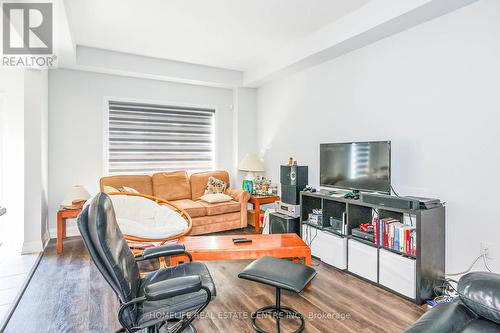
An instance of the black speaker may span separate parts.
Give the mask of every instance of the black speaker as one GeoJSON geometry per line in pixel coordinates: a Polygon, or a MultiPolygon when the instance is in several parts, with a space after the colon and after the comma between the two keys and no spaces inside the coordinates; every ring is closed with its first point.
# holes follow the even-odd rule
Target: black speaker
{"type": "Polygon", "coordinates": [[[364,202],[380,206],[384,206],[389,208],[393,208],[407,210],[417,210],[420,208],[420,204],[418,200],[413,198],[407,197],[400,197],[382,194],[366,193],[361,193],[361,201],[364,202]]]}
{"type": "Polygon", "coordinates": [[[281,184],[288,185],[299,186],[302,190],[308,183],[308,166],[300,166],[294,165],[290,166],[286,165],[281,165],[280,170],[280,176],[281,184]]]}
{"type": "Polygon", "coordinates": [[[269,226],[270,234],[295,233],[300,236],[300,222],[298,217],[294,218],[283,214],[277,213],[269,213],[269,226]]]}
{"type": "Polygon", "coordinates": [[[288,204],[295,205],[300,205],[300,191],[304,188],[300,188],[297,186],[288,185],[282,184],[281,187],[281,201],[288,204]]]}

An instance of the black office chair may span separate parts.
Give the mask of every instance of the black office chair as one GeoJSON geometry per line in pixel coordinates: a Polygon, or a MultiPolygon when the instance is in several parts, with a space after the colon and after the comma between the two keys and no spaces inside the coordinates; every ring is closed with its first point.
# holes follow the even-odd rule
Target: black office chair
{"type": "Polygon", "coordinates": [[[215,296],[215,286],[208,270],[205,265],[199,262],[190,262],[152,272],[141,278],[139,272],[137,261],[182,254],[189,256],[182,244],[167,245],[146,249],[140,257],[134,257],[125,240],[117,224],[111,200],[106,194],[100,192],[82,212],[78,218],[78,226],[86,246],[92,259],[105,279],[117,295],[121,304],[118,314],[118,319],[123,328],[118,332],[132,332],[143,330],[148,333],[158,333],[161,329],[176,333],[188,328],[195,332],[192,322],[206,307],[215,296]]]}

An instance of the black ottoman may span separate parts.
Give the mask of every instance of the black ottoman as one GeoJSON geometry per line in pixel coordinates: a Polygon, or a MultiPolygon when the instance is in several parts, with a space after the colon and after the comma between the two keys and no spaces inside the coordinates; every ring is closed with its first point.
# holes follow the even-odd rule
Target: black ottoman
{"type": "Polygon", "coordinates": [[[282,317],[287,318],[299,318],[301,322],[301,326],[294,333],[304,332],[305,322],[303,316],[294,309],[280,305],[281,289],[288,290],[299,294],[307,284],[315,277],[316,273],[315,269],[305,265],[293,263],[288,260],[275,258],[273,257],[265,256],[249,264],[237,277],[245,279],[270,285],[276,288],[276,305],[268,306],[259,309],[251,315],[252,325],[256,332],[262,333],[266,333],[257,325],[256,320],[259,315],[267,314],[273,316],[276,320],[277,330],[276,332],[280,333],[280,320],[282,317]]]}

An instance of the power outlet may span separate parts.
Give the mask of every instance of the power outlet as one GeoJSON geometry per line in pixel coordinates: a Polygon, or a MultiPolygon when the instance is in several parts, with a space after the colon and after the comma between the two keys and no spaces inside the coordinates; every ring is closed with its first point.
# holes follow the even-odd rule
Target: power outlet
{"type": "Polygon", "coordinates": [[[481,242],[480,245],[480,254],[482,255],[484,254],[487,259],[493,259],[492,255],[491,254],[491,247],[492,247],[491,243],[485,242],[481,242]]]}

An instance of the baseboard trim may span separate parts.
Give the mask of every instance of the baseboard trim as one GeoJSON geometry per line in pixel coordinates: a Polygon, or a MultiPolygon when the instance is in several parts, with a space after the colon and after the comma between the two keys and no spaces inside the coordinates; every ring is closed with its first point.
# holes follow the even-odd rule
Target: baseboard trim
{"type": "Polygon", "coordinates": [[[50,235],[48,229],[44,235],[43,240],[43,250],[41,251],[44,251],[48,244],[50,240],[50,235]]]}
{"type": "Polygon", "coordinates": [[[36,241],[34,241],[24,242],[22,248],[21,254],[29,254],[33,253],[42,252],[44,247],[41,239],[36,241]]]}

